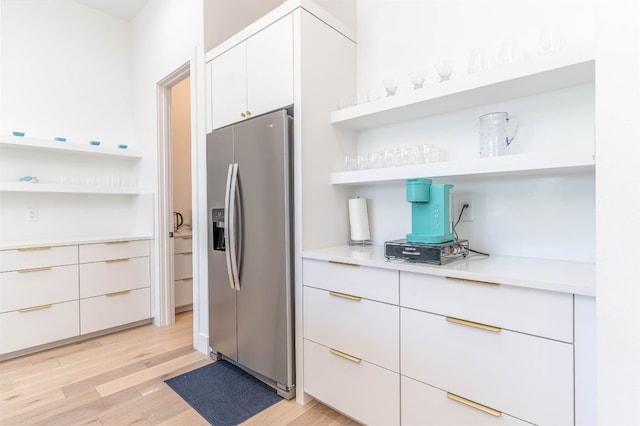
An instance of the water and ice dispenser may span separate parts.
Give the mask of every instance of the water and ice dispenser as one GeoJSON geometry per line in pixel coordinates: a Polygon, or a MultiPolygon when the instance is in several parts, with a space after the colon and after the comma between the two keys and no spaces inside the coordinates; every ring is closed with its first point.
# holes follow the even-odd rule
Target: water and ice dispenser
{"type": "Polygon", "coordinates": [[[213,247],[211,249],[219,251],[225,251],[225,221],[224,223],[225,209],[212,209],[213,247]]]}

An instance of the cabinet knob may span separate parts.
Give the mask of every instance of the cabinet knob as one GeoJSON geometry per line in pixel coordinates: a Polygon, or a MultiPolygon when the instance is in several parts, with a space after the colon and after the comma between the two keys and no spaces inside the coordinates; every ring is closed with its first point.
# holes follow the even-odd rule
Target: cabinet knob
{"type": "Polygon", "coordinates": [[[246,114],[248,116],[252,115],[251,114],[251,111],[248,111],[247,109],[246,114]]]}
{"type": "Polygon", "coordinates": [[[244,112],[242,112],[240,113],[241,117],[244,117],[242,118],[246,117],[246,114],[244,112]]]}

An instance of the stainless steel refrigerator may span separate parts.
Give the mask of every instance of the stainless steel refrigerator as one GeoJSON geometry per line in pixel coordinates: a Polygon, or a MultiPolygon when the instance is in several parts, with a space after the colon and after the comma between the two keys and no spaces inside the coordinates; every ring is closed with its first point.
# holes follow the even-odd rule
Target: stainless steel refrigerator
{"type": "Polygon", "coordinates": [[[209,229],[208,247],[209,295],[209,343],[213,357],[230,361],[274,386],[282,397],[291,398],[295,395],[293,317],[293,213],[292,150],[290,139],[292,120],[285,109],[213,131],[207,135],[207,182],[209,229]]]}

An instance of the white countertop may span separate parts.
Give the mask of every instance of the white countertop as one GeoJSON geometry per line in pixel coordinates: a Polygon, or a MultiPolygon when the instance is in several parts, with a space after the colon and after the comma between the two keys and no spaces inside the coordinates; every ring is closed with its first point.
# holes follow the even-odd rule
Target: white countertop
{"type": "Polygon", "coordinates": [[[20,248],[24,248],[48,246],[62,246],[80,244],[100,243],[120,241],[148,240],[153,239],[153,235],[127,235],[107,236],[86,237],[51,238],[48,239],[34,240],[0,241],[0,250],[7,250],[20,248]]]}
{"type": "Polygon", "coordinates": [[[474,254],[462,259],[443,265],[436,265],[413,263],[395,260],[387,260],[384,256],[384,248],[380,246],[337,246],[323,249],[306,250],[301,254],[304,258],[351,263],[366,266],[466,279],[491,282],[515,286],[590,296],[595,296],[595,263],[493,255],[489,257],[474,254]]]}

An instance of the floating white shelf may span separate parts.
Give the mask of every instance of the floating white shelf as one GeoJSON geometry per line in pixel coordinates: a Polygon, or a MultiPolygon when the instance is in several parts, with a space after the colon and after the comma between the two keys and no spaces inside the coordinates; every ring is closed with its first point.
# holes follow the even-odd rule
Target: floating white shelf
{"type": "Polygon", "coordinates": [[[109,187],[85,185],[48,184],[44,183],[9,182],[2,182],[0,185],[0,192],[20,192],[43,193],[71,193],[94,194],[114,194],[137,195],[141,194],[139,188],[135,187],[109,187]]]}
{"type": "Polygon", "coordinates": [[[488,103],[493,103],[595,81],[595,49],[593,44],[564,50],[532,59],[528,61],[501,67],[490,71],[467,75],[454,76],[450,81],[435,84],[416,90],[335,111],[331,115],[331,122],[335,125],[356,130],[361,130],[473,107],[488,103]]]}
{"type": "Polygon", "coordinates": [[[552,153],[520,154],[486,158],[482,158],[397,167],[338,172],[332,174],[332,183],[339,185],[348,185],[391,182],[420,177],[430,178],[501,175],[515,174],[524,175],[539,172],[553,172],[593,171],[595,167],[594,154],[578,154],[559,152],[552,153]]]}
{"type": "Polygon", "coordinates": [[[99,156],[126,158],[134,159],[143,157],[140,151],[105,146],[101,145],[97,146],[90,145],[89,143],[83,144],[56,141],[38,138],[24,137],[19,137],[11,135],[0,135],[0,147],[14,147],[28,149],[74,152],[99,156]]]}

